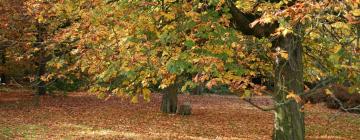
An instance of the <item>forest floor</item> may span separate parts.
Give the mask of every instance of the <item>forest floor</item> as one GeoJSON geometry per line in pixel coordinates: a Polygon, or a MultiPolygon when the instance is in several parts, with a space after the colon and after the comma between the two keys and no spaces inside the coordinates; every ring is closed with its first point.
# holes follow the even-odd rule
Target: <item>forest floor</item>
{"type": "MultiPolygon", "coordinates": [[[[160,113],[159,109],[161,101],[161,94],[153,94],[149,103],[141,102],[137,104],[130,103],[128,99],[113,97],[106,101],[100,100],[94,96],[82,92],[70,93],[66,96],[44,96],[37,99],[32,96],[31,92],[18,90],[14,91],[0,92],[0,139],[109,139],[187,139],[232,139],[271,139],[271,135],[273,126],[273,114],[270,112],[264,112],[255,108],[243,101],[238,96],[200,95],[196,96],[182,95],[179,96],[179,103],[186,101],[192,102],[193,114],[189,116],[169,115],[160,113]]],[[[306,129],[307,139],[360,139],[360,115],[356,114],[346,113],[328,109],[321,104],[315,105],[306,105],[305,109],[306,117],[306,129]]],[[[272,102],[266,97],[257,97],[256,102],[262,105],[268,105],[272,102]]]]}

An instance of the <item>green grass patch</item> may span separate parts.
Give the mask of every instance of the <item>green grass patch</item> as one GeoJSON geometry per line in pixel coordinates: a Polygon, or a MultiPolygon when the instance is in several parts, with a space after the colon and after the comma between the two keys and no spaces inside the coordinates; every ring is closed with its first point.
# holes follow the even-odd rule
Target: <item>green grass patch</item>
{"type": "Polygon", "coordinates": [[[41,135],[46,132],[47,128],[43,126],[39,125],[34,125],[30,124],[32,125],[25,125],[7,126],[1,126],[0,129],[0,139],[5,139],[3,140],[18,138],[16,137],[20,137],[27,140],[32,140],[41,139],[41,135]]]}

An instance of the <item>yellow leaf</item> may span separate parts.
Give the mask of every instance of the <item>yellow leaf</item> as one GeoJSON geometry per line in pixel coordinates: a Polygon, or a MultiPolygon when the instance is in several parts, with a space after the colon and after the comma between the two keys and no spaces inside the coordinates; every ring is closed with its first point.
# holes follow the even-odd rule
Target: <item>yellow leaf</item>
{"type": "Polygon", "coordinates": [[[101,99],[105,99],[106,95],[104,92],[101,92],[97,94],[97,97],[101,99]]]}
{"type": "Polygon", "coordinates": [[[249,75],[254,76],[257,74],[253,71],[251,71],[250,70],[249,75]]]}
{"type": "Polygon", "coordinates": [[[175,13],[170,13],[160,12],[160,14],[164,16],[166,19],[171,20],[175,19],[175,13]]]}
{"type": "Polygon", "coordinates": [[[38,18],[38,22],[40,23],[44,23],[45,20],[43,16],[41,14],[38,18]]]}
{"type": "Polygon", "coordinates": [[[281,57],[283,58],[288,59],[288,53],[285,51],[281,51],[280,54],[281,57]]]}
{"type": "Polygon", "coordinates": [[[220,0],[216,7],[217,12],[219,10],[220,10],[222,6],[225,2],[225,0],[220,0]]]}
{"type": "Polygon", "coordinates": [[[189,3],[187,2],[183,4],[182,7],[185,11],[190,11],[192,9],[192,5],[189,3]]]}
{"type": "Polygon", "coordinates": [[[335,45],[334,48],[334,52],[337,52],[342,48],[341,45],[335,45]]]}
{"type": "Polygon", "coordinates": [[[192,11],[188,12],[186,12],[185,15],[192,18],[192,20],[196,21],[200,20],[199,19],[200,14],[196,12],[192,11]]]}
{"type": "Polygon", "coordinates": [[[40,48],[36,47],[35,49],[34,47],[34,52],[36,52],[40,50],[40,48]]]}
{"type": "Polygon", "coordinates": [[[132,103],[138,103],[138,96],[136,95],[132,97],[131,102],[132,103]]]}
{"type": "Polygon", "coordinates": [[[162,84],[159,86],[161,89],[165,89],[168,85],[162,84]]]}
{"type": "Polygon", "coordinates": [[[145,96],[150,96],[151,92],[148,88],[144,88],[143,90],[142,88],[142,92],[144,96],[147,95],[145,96]]]}
{"type": "Polygon", "coordinates": [[[153,79],[151,80],[152,84],[155,84],[153,85],[157,84],[157,80],[156,79],[153,79]]]}
{"type": "Polygon", "coordinates": [[[245,90],[243,95],[240,97],[243,99],[249,98],[251,95],[251,91],[249,90],[245,90]]]}
{"type": "Polygon", "coordinates": [[[163,30],[166,30],[164,31],[169,30],[174,30],[176,27],[175,26],[170,24],[171,25],[166,25],[163,30]]]}
{"type": "Polygon", "coordinates": [[[288,95],[285,97],[288,99],[292,99],[290,98],[294,99],[297,103],[300,103],[302,101],[301,97],[294,93],[294,91],[290,91],[288,95]]]}
{"type": "Polygon", "coordinates": [[[331,25],[331,26],[337,29],[346,30],[350,30],[350,28],[348,24],[341,22],[336,22],[332,24],[331,25]]]}
{"type": "Polygon", "coordinates": [[[356,17],[360,16],[360,9],[357,9],[353,10],[350,12],[353,16],[358,16],[356,17]]]}
{"type": "Polygon", "coordinates": [[[167,3],[171,3],[177,1],[175,0],[166,0],[163,2],[167,3]]]}
{"type": "Polygon", "coordinates": [[[40,77],[41,81],[48,81],[48,78],[46,76],[42,76],[40,77]]]}
{"type": "Polygon", "coordinates": [[[62,64],[60,63],[56,63],[55,66],[58,70],[59,69],[62,67],[62,64]]]}
{"type": "Polygon", "coordinates": [[[330,96],[333,95],[333,92],[328,89],[325,89],[325,94],[330,96]]]}
{"type": "Polygon", "coordinates": [[[292,33],[292,30],[286,28],[282,31],[282,35],[285,37],[287,34],[292,33]]]}

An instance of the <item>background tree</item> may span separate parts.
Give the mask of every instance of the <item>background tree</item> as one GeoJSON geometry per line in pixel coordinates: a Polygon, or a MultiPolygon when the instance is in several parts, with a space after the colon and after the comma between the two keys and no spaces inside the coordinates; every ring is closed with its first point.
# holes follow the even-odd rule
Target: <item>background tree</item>
{"type": "MultiPolygon", "coordinates": [[[[70,66],[76,61],[76,57],[69,55],[75,48],[73,44],[78,41],[77,36],[69,36],[66,38],[61,37],[66,31],[70,25],[74,24],[76,20],[79,20],[79,17],[75,16],[69,16],[63,13],[63,11],[59,12],[55,10],[61,8],[61,6],[57,5],[56,1],[26,1],[27,15],[31,18],[30,22],[34,25],[28,28],[31,30],[33,36],[32,47],[26,51],[35,62],[37,67],[36,77],[37,95],[45,95],[48,90],[55,88],[59,88],[65,90],[64,86],[60,87],[58,83],[69,85],[73,84],[74,80],[78,79],[82,76],[80,74],[75,72],[76,68],[70,66]]],[[[73,12],[74,9],[67,8],[65,12],[69,11],[73,12]]],[[[73,89],[77,89],[75,86],[73,89]]],[[[80,82],[79,80],[76,81],[80,82]]]]}
{"type": "Polygon", "coordinates": [[[0,23],[0,57],[1,67],[0,69],[1,83],[6,83],[15,75],[11,74],[12,70],[10,68],[15,64],[12,62],[16,62],[25,56],[19,55],[25,50],[23,49],[27,46],[27,42],[30,36],[29,31],[27,27],[30,25],[28,21],[30,19],[25,15],[26,11],[22,0],[16,0],[12,1],[8,0],[0,1],[0,6],[1,6],[0,10],[1,14],[0,23]],[[17,50],[20,53],[16,53],[17,50]]]}

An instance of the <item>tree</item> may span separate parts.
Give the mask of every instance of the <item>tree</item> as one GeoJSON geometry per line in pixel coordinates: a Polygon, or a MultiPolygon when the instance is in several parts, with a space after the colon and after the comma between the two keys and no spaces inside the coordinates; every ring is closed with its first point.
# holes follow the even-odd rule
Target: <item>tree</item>
{"type": "Polygon", "coordinates": [[[26,46],[26,41],[29,37],[28,32],[26,27],[29,25],[28,19],[24,13],[25,13],[25,9],[24,7],[23,0],[4,0],[0,2],[1,9],[0,10],[1,15],[0,22],[0,59],[0,63],[1,67],[0,72],[1,83],[6,83],[10,79],[9,75],[7,75],[9,72],[7,65],[8,61],[7,62],[9,56],[16,56],[10,53],[14,50],[22,51],[17,49],[21,48],[22,46],[26,46]]]}
{"type": "MultiPolygon", "coordinates": [[[[318,13],[323,6],[332,6],[338,9],[345,5],[347,11],[343,12],[346,14],[353,8],[359,3],[352,3],[348,1],[342,3],[322,2],[317,2],[295,1],[290,2],[276,1],[270,1],[273,2],[279,2],[281,9],[276,12],[275,16],[263,15],[261,19],[251,20],[252,17],[242,12],[235,6],[234,1],[227,1],[236,24],[236,28],[246,34],[253,35],[257,37],[264,37],[269,36],[269,33],[276,33],[275,30],[280,31],[281,36],[277,37],[273,42],[273,46],[277,51],[280,56],[283,49],[287,54],[282,57],[276,57],[274,69],[275,71],[275,84],[274,99],[277,105],[275,108],[275,126],[273,138],[276,139],[304,139],[304,135],[305,131],[304,126],[304,115],[301,111],[300,96],[304,95],[303,86],[303,57],[302,36],[310,32],[305,33],[301,25],[308,22],[312,23],[312,20],[305,20],[317,14],[324,14],[322,13],[318,13]],[[292,98],[296,100],[288,100],[288,98],[292,98]],[[259,25],[258,22],[263,23],[259,25]]],[[[350,24],[343,21],[341,24],[350,24]]],[[[325,14],[325,18],[330,15],[325,14]]]]}
{"type": "MultiPolygon", "coordinates": [[[[72,67],[66,70],[60,68],[65,67],[65,65],[72,62],[68,62],[72,59],[68,54],[76,48],[71,45],[79,40],[72,36],[66,38],[62,38],[62,34],[66,34],[66,30],[74,21],[80,19],[75,15],[71,17],[67,15],[62,11],[56,11],[60,7],[56,5],[56,1],[44,1],[30,0],[25,3],[27,9],[26,13],[31,19],[30,21],[33,26],[28,29],[32,31],[33,36],[32,47],[27,50],[35,60],[37,67],[36,79],[37,85],[37,95],[45,95],[47,91],[50,84],[61,78],[64,78],[65,73],[73,72],[76,70],[72,67]]],[[[71,8],[66,10],[72,10],[71,8]]]]}
{"type": "MultiPolygon", "coordinates": [[[[89,13],[92,14],[96,11],[96,15],[90,16],[94,23],[89,28],[96,28],[95,32],[88,32],[89,35],[94,36],[95,40],[82,41],[88,43],[82,45],[94,47],[88,51],[93,56],[97,58],[87,62],[93,62],[98,65],[86,64],[89,72],[95,76],[94,79],[98,84],[92,91],[100,92],[100,95],[106,91],[129,93],[136,101],[138,95],[142,93],[146,100],[147,96],[148,87],[152,85],[156,85],[161,89],[174,92],[178,90],[170,88],[181,88],[183,92],[188,88],[193,88],[200,84],[213,79],[208,85],[208,87],[215,85],[216,80],[230,83],[231,79],[241,79],[240,76],[244,73],[240,67],[237,67],[236,61],[231,60],[224,64],[222,60],[232,59],[238,55],[230,51],[240,47],[240,45],[233,44],[233,49],[228,46],[237,40],[236,32],[234,30],[223,28],[222,24],[228,24],[228,14],[221,16],[214,7],[210,14],[201,15],[193,11],[191,7],[196,5],[196,3],[180,3],[168,1],[169,2],[158,3],[154,2],[144,3],[140,2],[126,3],[119,2],[111,4],[107,3],[96,3],[98,7],[90,10],[89,13]],[[119,23],[111,19],[105,18],[102,14],[110,15],[115,18],[119,16],[125,22],[119,23]],[[189,12],[183,11],[179,6],[183,5],[189,12]],[[224,76],[226,78],[211,79],[217,77],[212,75],[224,76]],[[221,47],[225,50],[217,51],[217,46],[221,47]],[[228,37],[221,38],[221,34],[227,34],[228,37]],[[119,12],[116,7],[124,6],[119,12]],[[193,75],[194,81],[191,80],[188,75],[193,75]],[[125,12],[130,14],[125,16],[120,14],[125,12]],[[101,37],[96,34],[101,32],[101,37]],[[202,30],[199,34],[196,30],[202,30]],[[104,49],[109,50],[105,54],[104,49]],[[213,24],[214,27],[207,27],[213,24]],[[220,24],[217,20],[222,20],[220,24]],[[170,86],[176,84],[180,86],[170,86]],[[203,21],[199,19],[204,17],[203,21]],[[96,69],[92,68],[96,65],[96,69]]],[[[176,94],[171,93],[171,99],[166,92],[163,99],[170,99],[163,102],[171,106],[176,107],[176,94]]],[[[164,111],[174,113],[175,109],[171,111],[164,111]]],[[[218,4],[213,2],[212,7],[218,4]]]]}

